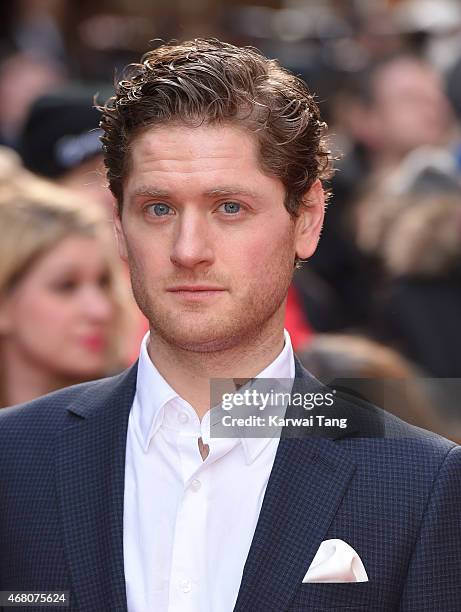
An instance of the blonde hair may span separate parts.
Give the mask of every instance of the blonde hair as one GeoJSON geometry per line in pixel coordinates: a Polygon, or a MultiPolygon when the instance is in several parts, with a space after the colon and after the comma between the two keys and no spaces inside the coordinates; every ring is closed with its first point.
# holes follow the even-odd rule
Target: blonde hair
{"type": "MultiPolygon", "coordinates": [[[[129,300],[127,289],[122,276],[121,264],[115,252],[114,242],[110,230],[110,224],[97,206],[76,198],[72,192],[35,177],[18,167],[11,175],[0,180],[0,301],[28,272],[33,264],[43,255],[51,250],[66,238],[77,235],[93,238],[101,242],[107,257],[107,262],[110,274],[109,295],[115,310],[114,322],[108,353],[106,374],[111,373],[123,366],[122,342],[128,320],[127,311],[129,300]]],[[[0,397],[3,386],[0,380],[0,397]]]]}
{"type": "Polygon", "coordinates": [[[393,276],[412,275],[427,278],[450,274],[459,264],[461,260],[461,204],[459,196],[451,194],[422,197],[420,202],[415,202],[402,212],[399,219],[395,221],[383,245],[382,253],[386,268],[393,276]]]}

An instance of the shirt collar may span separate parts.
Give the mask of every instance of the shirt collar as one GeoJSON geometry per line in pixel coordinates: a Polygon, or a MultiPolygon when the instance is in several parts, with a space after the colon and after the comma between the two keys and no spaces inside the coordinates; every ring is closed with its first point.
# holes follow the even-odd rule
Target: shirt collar
{"type": "MultiPolygon", "coordinates": [[[[141,342],[137,379],[135,400],[133,405],[132,416],[138,437],[145,452],[147,452],[151,439],[162,424],[164,411],[168,403],[175,399],[184,401],[163,377],[150,359],[147,348],[150,335],[148,331],[141,342]]],[[[295,375],[295,369],[294,356],[290,336],[287,330],[284,330],[284,347],[278,356],[263,370],[254,377],[259,378],[294,379],[295,375]]],[[[252,463],[270,441],[270,438],[255,438],[241,437],[241,441],[247,463],[252,463]]],[[[203,419],[203,424],[209,424],[209,411],[203,419]]],[[[207,437],[204,433],[203,438],[204,442],[208,443],[207,437]]]]}
{"type": "MultiPolygon", "coordinates": [[[[294,380],[295,376],[295,370],[294,355],[290,336],[286,328],[284,331],[284,346],[281,352],[267,367],[254,377],[264,379],[289,379],[294,380]]],[[[271,440],[271,438],[252,438],[247,436],[240,438],[242,443],[247,464],[252,463],[260,453],[264,450],[271,440]]]]}
{"type": "Polygon", "coordinates": [[[148,331],[141,342],[138,369],[135,400],[132,411],[136,430],[144,451],[147,452],[151,440],[160,426],[163,420],[163,415],[166,404],[179,396],[167,382],[152,362],[149,356],[147,348],[150,334],[148,331]]]}

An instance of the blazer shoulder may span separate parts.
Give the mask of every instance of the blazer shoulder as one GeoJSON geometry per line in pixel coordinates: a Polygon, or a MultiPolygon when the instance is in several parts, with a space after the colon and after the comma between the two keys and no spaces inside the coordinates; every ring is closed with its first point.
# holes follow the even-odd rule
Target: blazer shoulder
{"type": "MultiPolygon", "coordinates": [[[[403,466],[407,465],[409,469],[417,470],[423,461],[430,473],[437,472],[450,453],[450,464],[453,458],[458,458],[461,448],[456,443],[437,434],[408,423],[397,416],[381,408],[355,396],[340,393],[336,396],[338,412],[344,409],[345,413],[353,418],[365,431],[374,430],[371,439],[368,435],[353,437],[349,437],[346,431],[341,442],[360,453],[369,453],[377,461],[383,460],[393,464],[397,463],[403,466]],[[373,427],[369,427],[370,422],[373,427]]],[[[295,355],[296,377],[309,387],[328,388],[310,373],[295,355]]]]}
{"type": "Polygon", "coordinates": [[[382,411],[382,418],[385,423],[383,436],[371,439],[363,438],[351,438],[342,440],[341,444],[346,447],[355,457],[366,473],[380,474],[379,478],[382,482],[387,481],[397,488],[401,486],[406,491],[422,490],[433,484],[441,472],[453,473],[454,466],[460,466],[461,448],[456,443],[433,432],[417,427],[402,420],[393,414],[382,411]]]}

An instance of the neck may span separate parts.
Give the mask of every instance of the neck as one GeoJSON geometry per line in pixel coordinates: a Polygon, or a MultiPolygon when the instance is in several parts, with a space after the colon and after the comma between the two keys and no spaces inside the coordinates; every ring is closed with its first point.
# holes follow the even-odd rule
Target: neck
{"type": "Polygon", "coordinates": [[[279,324],[259,333],[257,337],[248,338],[244,343],[220,351],[210,352],[187,351],[170,345],[163,340],[152,329],[148,347],[148,351],[150,358],[160,373],[174,390],[194,408],[200,419],[210,408],[210,379],[216,378],[233,379],[239,379],[239,383],[254,377],[267,367],[281,352],[284,346],[283,325],[283,319],[279,324]]]}
{"type": "Polygon", "coordinates": [[[2,374],[2,380],[3,392],[2,403],[7,406],[10,406],[29,401],[36,398],[63,387],[73,384],[78,381],[70,377],[60,376],[49,371],[42,365],[16,352],[3,347],[2,354],[2,359],[4,366],[2,374]]]}

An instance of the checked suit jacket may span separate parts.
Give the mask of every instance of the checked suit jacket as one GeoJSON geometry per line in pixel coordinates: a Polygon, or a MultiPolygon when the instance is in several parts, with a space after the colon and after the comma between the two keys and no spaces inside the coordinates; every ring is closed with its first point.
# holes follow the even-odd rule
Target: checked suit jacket
{"type": "MultiPolygon", "coordinates": [[[[299,436],[283,430],[242,577],[234,612],[316,612],[338,610],[378,612],[461,612],[461,448],[447,440],[408,425],[387,414],[386,435],[360,435],[359,426],[333,432],[328,438],[319,435],[299,436]],[[323,539],[341,538],[357,551],[366,569],[370,581],[359,583],[301,583],[323,539]]],[[[123,546],[124,469],[128,418],[135,392],[137,365],[118,376],[65,389],[23,405],[0,411],[0,591],[70,591],[70,610],[84,612],[126,612],[123,546]]],[[[295,389],[312,389],[320,385],[297,361],[295,389]]],[[[361,408],[352,407],[348,415],[360,414],[361,408]]],[[[38,612],[49,608],[27,607],[38,612]]]]}

